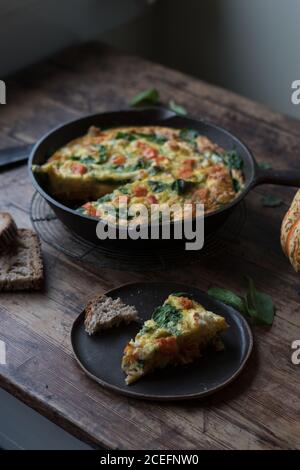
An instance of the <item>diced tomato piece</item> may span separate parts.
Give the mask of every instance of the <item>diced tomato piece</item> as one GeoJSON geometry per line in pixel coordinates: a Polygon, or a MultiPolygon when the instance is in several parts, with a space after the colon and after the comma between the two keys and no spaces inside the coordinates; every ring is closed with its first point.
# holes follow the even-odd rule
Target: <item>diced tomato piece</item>
{"type": "Polygon", "coordinates": [[[159,166],[159,162],[160,163],[166,160],[166,157],[162,156],[163,155],[158,155],[158,156],[154,158],[156,164],[159,166]]]}
{"type": "Polygon", "coordinates": [[[144,142],[139,140],[136,144],[138,148],[142,150],[146,148],[146,147],[150,147],[144,142]]]}
{"type": "Polygon", "coordinates": [[[139,141],[137,144],[138,148],[142,150],[142,155],[147,159],[152,159],[158,156],[158,151],[154,148],[144,143],[139,141]]]}
{"type": "Polygon", "coordinates": [[[152,159],[157,157],[158,155],[158,153],[156,149],[150,147],[148,148],[143,151],[143,156],[148,159],[152,159]]]}
{"type": "Polygon", "coordinates": [[[95,207],[89,202],[85,204],[82,207],[87,211],[88,215],[92,216],[96,216],[97,215],[97,211],[95,207]]]}
{"type": "Polygon", "coordinates": [[[148,192],[148,189],[146,187],[140,186],[138,186],[133,189],[133,191],[134,195],[138,197],[146,196],[148,192]]]}
{"type": "Polygon", "coordinates": [[[174,336],[168,336],[170,337],[160,338],[157,340],[159,344],[160,348],[160,351],[165,354],[176,354],[178,351],[178,347],[176,339],[174,336]]]}
{"type": "Polygon", "coordinates": [[[185,297],[183,297],[180,299],[180,303],[183,309],[189,309],[193,307],[193,303],[192,300],[189,299],[185,297]]]}
{"type": "Polygon", "coordinates": [[[184,168],[186,169],[190,169],[190,170],[194,167],[195,163],[195,160],[193,159],[188,159],[184,161],[183,164],[184,168]]]}
{"type": "Polygon", "coordinates": [[[208,168],[208,172],[206,172],[210,175],[214,175],[216,173],[222,172],[223,174],[224,170],[224,166],[219,164],[215,165],[214,165],[208,168]]]}
{"type": "Polygon", "coordinates": [[[71,167],[70,167],[73,174],[78,174],[82,175],[86,173],[87,171],[87,167],[81,163],[75,162],[73,163],[72,163],[71,167]]]}
{"type": "Polygon", "coordinates": [[[158,200],[157,199],[154,195],[150,195],[147,197],[147,201],[150,203],[148,204],[157,204],[158,200]]]}
{"type": "Polygon", "coordinates": [[[112,158],[112,163],[115,165],[123,165],[126,161],[126,157],[122,155],[117,155],[112,158]]]}
{"type": "Polygon", "coordinates": [[[190,178],[193,174],[193,171],[190,169],[185,169],[185,168],[181,170],[179,175],[182,179],[186,179],[190,178]]]}

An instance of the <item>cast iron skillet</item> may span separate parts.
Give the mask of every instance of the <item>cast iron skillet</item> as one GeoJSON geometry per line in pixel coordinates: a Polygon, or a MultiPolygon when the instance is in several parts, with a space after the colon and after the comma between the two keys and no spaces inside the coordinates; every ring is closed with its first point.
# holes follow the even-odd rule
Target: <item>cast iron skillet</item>
{"type": "Polygon", "coordinates": [[[96,233],[97,219],[79,214],[72,206],[68,206],[52,197],[47,191],[47,186],[38,176],[32,172],[32,164],[42,165],[58,149],[73,139],[85,134],[90,126],[93,125],[105,128],[120,126],[141,125],[159,125],[177,128],[189,128],[197,130],[227,150],[235,149],[242,159],[244,164],[245,186],[241,194],[233,201],[224,207],[212,213],[205,215],[205,236],[215,232],[225,221],[231,213],[244,198],[251,189],[260,184],[268,183],[291,186],[300,186],[300,171],[293,170],[289,171],[264,170],[259,168],[250,150],[242,141],[225,129],[213,124],[177,115],[164,108],[155,107],[135,110],[128,110],[95,114],[72,121],[62,125],[46,134],[34,147],[29,158],[29,172],[34,186],[37,190],[46,200],[60,220],[70,229],[78,235],[87,240],[98,243],[112,243],[116,246],[125,243],[133,243],[137,246],[148,246],[158,242],[170,243],[170,240],[108,240],[102,241],[97,238],[96,233]]]}

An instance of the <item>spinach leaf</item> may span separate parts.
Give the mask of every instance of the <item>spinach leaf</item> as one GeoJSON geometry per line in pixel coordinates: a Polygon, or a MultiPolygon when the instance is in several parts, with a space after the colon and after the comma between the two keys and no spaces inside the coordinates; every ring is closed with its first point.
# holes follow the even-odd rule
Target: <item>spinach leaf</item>
{"type": "Polygon", "coordinates": [[[178,335],[179,331],[177,327],[178,322],[182,319],[182,312],[169,304],[164,305],[156,308],[153,314],[152,318],[156,323],[159,327],[167,329],[170,333],[174,335],[178,335]]]}
{"type": "Polygon", "coordinates": [[[170,100],[169,103],[169,108],[177,114],[182,115],[187,115],[187,113],[186,109],[182,106],[178,104],[173,100],[170,100]]]}
{"type": "Polygon", "coordinates": [[[150,180],[149,182],[148,180],[148,184],[153,191],[156,192],[162,192],[166,189],[168,188],[168,184],[165,183],[160,181],[154,181],[150,180]]]}
{"type": "Polygon", "coordinates": [[[130,100],[130,106],[134,107],[143,105],[156,104],[159,100],[159,94],[158,90],[154,88],[151,88],[146,90],[139,93],[130,100]]]}
{"type": "Polygon", "coordinates": [[[240,170],[243,168],[243,161],[241,157],[239,156],[235,150],[233,150],[225,153],[223,157],[226,165],[231,169],[235,169],[240,170]]]}
{"type": "Polygon", "coordinates": [[[121,192],[123,194],[129,194],[129,188],[128,188],[125,186],[121,186],[118,188],[119,192],[121,192]]]}
{"type": "Polygon", "coordinates": [[[129,171],[135,171],[140,169],[144,169],[148,168],[151,164],[152,163],[142,158],[139,158],[136,163],[131,166],[129,171]]]}
{"type": "Polygon", "coordinates": [[[181,129],[179,135],[180,138],[190,143],[194,141],[199,135],[199,133],[197,130],[193,129],[181,129]]]}
{"type": "Polygon", "coordinates": [[[262,324],[268,325],[272,325],[274,318],[274,307],[273,302],[270,296],[266,294],[260,292],[256,290],[253,280],[250,278],[248,278],[248,290],[246,296],[246,302],[247,312],[250,317],[255,321],[262,324]]]}
{"type": "Polygon", "coordinates": [[[237,179],[233,178],[232,177],[233,188],[236,193],[238,193],[240,191],[241,187],[240,183],[237,179]]]}
{"type": "Polygon", "coordinates": [[[181,179],[177,179],[171,184],[171,188],[172,190],[177,192],[178,195],[182,195],[186,193],[195,183],[181,179]]]}
{"type": "Polygon", "coordinates": [[[108,155],[106,147],[102,145],[98,145],[99,153],[97,160],[97,163],[103,163],[107,162],[109,156],[108,155]]]}
{"type": "Polygon", "coordinates": [[[262,169],[271,169],[272,167],[270,163],[266,162],[262,162],[264,161],[260,162],[259,161],[258,166],[262,169]]]}
{"type": "Polygon", "coordinates": [[[144,139],[150,142],[151,142],[159,144],[164,144],[168,139],[167,137],[162,135],[156,134],[139,133],[135,132],[132,133],[118,132],[115,137],[115,139],[122,139],[126,140],[130,142],[140,139],[144,139]]]}
{"type": "Polygon", "coordinates": [[[266,195],[262,198],[262,202],[263,206],[268,207],[276,207],[280,206],[283,202],[282,199],[272,195],[266,195]]]}
{"type": "Polygon", "coordinates": [[[136,135],[132,133],[118,132],[115,137],[115,139],[120,140],[118,139],[123,139],[128,141],[129,142],[133,141],[137,139],[136,135]]]}
{"type": "Polygon", "coordinates": [[[80,207],[76,209],[76,213],[77,211],[78,213],[86,215],[86,209],[82,207],[80,207]]]}
{"type": "Polygon", "coordinates": [[[87,165],[90,164],[94,164],[96,163],[96,159],[91,156],[88,156],[80,158],[80,162],[87,165]]]}
{"type": "Polygon", "coordinates": [[[150,169],[149,174],[150,175],[156,175],[164,171],[164,168],[158,165],[155,165],[150,169]]]}
{"type": "Polygon", "coordinates": [[[214,287],[216,288],[211,288],[208,290],[208,294],[212,297],[219,301],[220,301],[234,308],[242,313],[247,314],[245,304],[243,299],[231,291],[230,290],[214,287]]]}
{"type": "Polygon", "coordinates": [[[97,200],[98,203],[102,203],[109,202],[111,201],[113,196],[112,193],[109,193],[101,197],[97,200]]]}
{"type": "Polygon", "coordinates": [[[208,290],[208,294],[218,300],[226,304],[231,306],[247,317],[247,318],[254,323],[268,325],[272,325],[274,319],[275,311],[273,302],[270,296],[256,290],[253,280],[248,277],[248,288],[245,297],[243,298],[228,290],[219,288],[212,288],[208,290]]]}
{"type": "Polygon", "coordinates": [[[168,139],[166,136],[158,134],[143,134],[139,133],[141,134],[137,134],[139,138],[143,138],[151,142],[158,144],[164,144],[168,139]]]}

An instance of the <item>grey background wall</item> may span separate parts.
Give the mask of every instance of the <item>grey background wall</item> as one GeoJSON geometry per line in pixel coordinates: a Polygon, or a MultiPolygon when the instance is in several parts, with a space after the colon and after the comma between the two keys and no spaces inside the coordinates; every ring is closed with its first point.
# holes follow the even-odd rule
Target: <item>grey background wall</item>
{"type": "Polygon", "coordinates": [[[10,0],[0,0],[0,79],[6,75],[12,73],[18,69],[52,54],[56,51],[69,45],[97,38],[101,33],[114,28],[140,14],[147,6],[149,0],[10,0]]]}
{"type": "Polygon", "coordinates": [[[291,82],[300,78],[300,0],[158,0],[150,7],[154,0],[42,0],[0,0],[0,79],[19,68],[44,57],[67,45],[96,38],[184,71],[267,104],[276,110],[300,117],[300,105],[296,106],[291,103],[291,82]]]}
{"type": "Polygon", "coordinates": [[[300,78],[300,0],[160,0],[147,15],[103,36],[108,41],[116,45],[121,45],[128,49],[222,86],[264,103],[277,110],[300,118],[300,105],[296,106],[291,103],[291,82],[300,78]]]}

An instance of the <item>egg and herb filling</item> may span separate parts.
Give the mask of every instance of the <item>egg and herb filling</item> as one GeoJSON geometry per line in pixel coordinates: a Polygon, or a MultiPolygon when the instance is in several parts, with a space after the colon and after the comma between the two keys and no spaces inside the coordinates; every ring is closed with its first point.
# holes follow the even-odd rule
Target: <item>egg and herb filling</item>
{"type": "Polygon", "coordinates": [[[209,311],[185,293],[173,293],[167,299],[162,306],[158,307],[154,312],[151,319],[146,321],[136,337],[129,342],[125,348],[122,363],[122,368],[126,375],[126,383],[130,384],[157,369],[163,368],[169,365],[187,364],[193,362],[201,356],[203,349],[210,345],[214,345],[218,350],[223,348],[219,334],[229,328],[224,318],[209,311]]]}
{"type": "Polygon", "coordinates": [[[171,204],[175,199],[181,204],[188,203],[195,204],[199,202],[204,204],[205,213],[214,211],[235,199],[244,186],[243,167],[242,159],[233,151],[226,151],[195,130],[177,129],[155,126],[127,127],[104,130],[92,127],[87,134],[71,142],[54,153],[44,165],[32,167],[35,173],[47,175],[50,193],[60,199],[70,201],[86,201],[79,209],[82,214],[100,218],[103,216],[102,203],[118,201],[120,197],[127,198],[128,204],[141,203],[147,206],[161,202],[171,204]]]}

